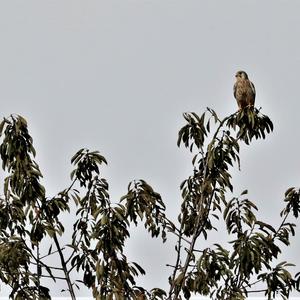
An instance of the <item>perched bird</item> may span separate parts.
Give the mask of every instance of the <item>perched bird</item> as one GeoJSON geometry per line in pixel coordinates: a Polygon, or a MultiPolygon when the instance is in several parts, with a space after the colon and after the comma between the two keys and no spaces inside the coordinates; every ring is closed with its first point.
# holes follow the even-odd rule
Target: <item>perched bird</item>
{"type": "Polygon", "coordinates": [[[238,106],[240,110],[248,106],[254,106],[256,93],[254,85],[248,78],[248,76],[246,72],[242,71],[238,71],[235,76],[236,77],[236,81],[234,85],[233,92],[234,90],[234,96],[236,99],[238,106]]]}

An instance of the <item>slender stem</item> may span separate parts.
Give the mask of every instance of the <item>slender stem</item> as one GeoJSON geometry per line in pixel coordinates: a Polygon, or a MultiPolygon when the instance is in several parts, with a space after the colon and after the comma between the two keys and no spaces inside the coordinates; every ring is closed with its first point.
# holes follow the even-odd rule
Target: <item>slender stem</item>
{"type": "Polygon", "coordinates": [[[171,233],[177,236],[178,238],[179,239],[186,242],[186,243],[190,244],[190,241],[185,238],[181,235],[183,235],[179,230],[179,233],[173,232],[171,233]]]}
{"type": "MultiPolygon", "coordinates": [[[[66,261],[67,264],[71,259],[72,259],[74,255],[74,254],[79,250],[75,249],[78,248],[82,240],[84,235],[83,231],[81,231],[80,236],[77,242],[76,248],[74,249],[73,250],[72,252],[66,261]]],[[[88,217],[89,209],[86,209],[86,214],[84,218],[85,218],[85,222],[88,222],[88,217]]],[[[69,273],[70,273],[73,268],[72,267],[69,271],[69,273]]],[[[76,241],[76,236],[75,238],[75,243],[76,241]]]]}
{"type": "Polygon", "coordinates": [[[288,211],[285,216],[280,225],[278,229],[274,234],[272,240],[274,240],[278,234],[281,228],[282,228],[286,221],[289,215],[290,211],[288,211]]]}
{"type": "MultiPolygon", "coordinates": [[[[44,268],[47,267],[50,269],[63,271],[62,270],[64,269],[60,267],[57,267],[46,265],[41,262],[40,265],[40,267],[44,268]]],[[[31,261],[30,264],[37,265],[38,267],[38,263],[31,261]]]]}
{"type": "Polygon", "coordinates": [[[40,299],[40,285],[41,271],[40,256],[39,246],[39,242],[38,241],[37,248],[37,264],[36,262],[37,268],[37,278],[38,292],[38,296],[40,299]]]}
{"type": "MultiPolygon", "coordinates": [[[[55,251],[45,256],[44,257],[48,256],[54,253],[58,252],[60,259],[62,268],[61,269],[63,272],[65,276],[65,279],[67,283],[69,292],[72,300],[76,300],[76,297],[71,280],[67,267],[67,263],[65,259],[62,251],[64,250],[64,247],[61,247],[57,237],[56,232],[54,232],[53,239],[57,249],[57,251],[55,251]]],[[[67,189],[60,193],[63,195],[67,195],[77,180],[77,178],[75,178],[67,189]]],[[[47,216],[46,217],[46,218],[49,223],[53,225],[52,219],[47,216]]],[[[52,278],[60,278],[52,276],[54,277],[49,276],[52,278]]],[[[60,280],[62,278],[61,276],[60,280]]]]}
{"type": "Polygon", "coordinates": [[[262,279],[258,279],[260,280],[256,280],[256,281],[249,284],[250,287],[262,281],[262,279]]]}
{"type": "MultiPolygon", "coordinates": [[[[181,227],[178,236],[178,240],[177,244],[178,244],[176,252],[177,252],[176,265],[175,263],[174,269],[171,280],[172,284],[170,285],[169,296],[169,298],[172,294],[174,287],[174,282],[176,277],[177,271],[179,267],[181,254],[181,250],[182,244],[181,246],[182,236],[182,232],[183,224],[182,222],[181,227]]],[[[174,234],[176,233],[174,232],[173,232],[174,234]]]]}
{"type": "MultiPolygon", "coordinates": [[[[183,278],[185,278],[188,268],[190,264],[190,261],[194,251],[195,244],[199,236],[202,232],[205,224],[205,220],[206,220],[209,214],[211,204],[212,196],[208,204],[208,208],[207,212],[204,216],[200,214],[197,216],[195,228],[195,232],[191,241],[189,249],[187,250],[187,254],[186,258],[185,263],[182,269],[183,278]]],[[[178,299],[179,294],[182,289],[184,280],[182,280],[180,284],[180,288],[177,289],[174,294],[174,299],[178,299]]],[[[214,192],[212,192],[213,196],[214,192]]]]}
{"type": "MultiPolygon", "coordinates": [[[[66,261],[66,264],[72,259],[74,255],[77,251],[78,250],[73,249],[72,253],[70,255],[66,261]]],[[[77,247],[79,246],[81,242],[83,237],[83,233],[81,231],[81,234],[77,243],[77,244],[76,248],[77,247]]],[[[73,268],[70,269],[70,270],[71,271],[73,268]]]]}
{"type": "Polygon", "coordinates": [[[60,257],[61,263],[65,277],[66,279],[70,294],[72,300],[76,300],[75,292],[74,291],[69,274],[68,270],[67,269],[67,265],[65,261],[64,256],[61,249],[59,242],[57,238],[56,234],[55,232],[53,238],[58,251],[59,257],[60,257]]]}
{"type": "Polygon", "coordinates": [[[77,177],[75,177],[72,182],[70,186],[65,190],[62,192],[62,194],[67,195],[68,193],[72,188],[77,180],[77,177]]]}
{"type": "MultiPolygon", "coordinates": [[[[55,279],[62,280],[66,281],[66,278],[64,277],[55,276],[55,279]]],[[[46,278],[53,278],[51,276],[47,275],[41,275],[41,277],[46,278]]]]}
{"type": "MultiPolygon", "coordinates": [[[[174,299],[178,299],[180,293],[183,287],[184,279],[190,264],[190,261],[193,254],[195,245],[197,240],[199,236],[203,231],[205,224],[205,222],[208,217],[210,211],[211,205],[215,190],[215,182],[214,187],[212,191],[204,212],[204,214],[199,213],[195,221],[194,233],[191,241],[189,249],[187,250],[187,254],[184,265],[182,269],[183,279],[180,284],[175,290],[174,282],[179,265],[180,257],[180,253],[178,248],[177,253],[177,261],[176,266],[173,273],[168,299],[172,299],[171,298],[174,293],[174,299]]],[[[214,143],[220,130],[224,124],[232,115],[225,118],[220,122],[218,127],[213,137],[211,142],[208,147],[214,143]]],[[[203,176],[203,183],[205,183],[208,175],[208,160],[209,156],[207,154],[203,176]]],[[[199,203],[204,203],[204,195],[202,192],[199,203]]],[[[179,236],[178,245],[181,240],[181,236],[179,236]]]]}
{"type": "Polygon", "coordinates": [[[82,257],[78,260],[76,264],[73,264],[73,267],[72,265],[68,271],[69,275],[73,269],[85,259],[84,255],[83,257],[82,257]]]}
{"type": "MultiPolygon", "coordinates": [[[[241,217],[241,211],[240,207],[241,207],[239,199],[237,197],[237,206],[238,216],[237,229],[238,229],[237,233],[238,239],[241,234],[242,234],[243,230],[243,228],[241,222],[240,223],[241,217]]],[[[239,274],[237,275],[238,277],[237,288],[240,288],[243,284],[245,280],[245,279],[243,275],[243,267],[241,263],[239,266],[239,274]]],[[[239,247],[239,257],[241,257],[241,252],[242,252],[241,248],[243,247],[239,247]]]]}
{"type": "MultiPolygon", "coordinates": [[[[40,259],[43,259],[58,252],[58,250],[54,251],[46,255],[40,257],[40,259]]],[[[65,247],[61,248],[62,252],[65,248],[63,248],[65,247]]]]}
{"type": "Polygon", "coordinates": [[[257,293],[266,292],[267,289],[262,289],[260,290],[252,290],[248,291],[247,289],[247,294],[252,293],[257,293]]]}

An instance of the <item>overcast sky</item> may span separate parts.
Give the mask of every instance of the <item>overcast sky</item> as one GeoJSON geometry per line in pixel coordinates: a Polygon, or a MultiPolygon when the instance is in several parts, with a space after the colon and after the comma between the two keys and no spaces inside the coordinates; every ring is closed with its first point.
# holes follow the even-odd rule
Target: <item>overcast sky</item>
{"type": "MultiPolygon", "coordinates": [[[[70,158],[78,149],[85,147],[100,151],[107,159],[109,164],[102,173],[109,179],[112,200],[117,201],[126,191],[128,182],[136,178],[143,178],[161,193],[171,217],[175,219],[180,207],[179,184],[192,172],[191,157],[185,150],[176,147],[177,133],[183,123],[182,112],[193,111],[201,114],[208,105],[224,117],[238,109],[232,93],[235,72],[241,69],[246,71],[257,88],[256,105],[274,121],[275,132],[263,141],[254,141],[250,147],[242,147],[241,160],[241,172],[234,172],[235,195],[248,188],[251,200],[255,201],[261,210],[260,217],[278,226],[284,191],[291,186],[299,186],[300,175],[299,134],[300,1],[253,0],[249,1],[132,0],[82,1],[73,0],[33,1],[0,0],[0,92],[1,116],[7,116],[13,113],[21,114],[27,119],[37,152],[37,158],[44,176],[44,183],[50,196],[67,186],[71,169],[70,158]]],[[[165,267],[166,263],[172,263],[173,244],[162,245],[160,241],[153,241],[147,234],[134,230],[132,242],[127,245],[129,259],[134,259],[146,268],[148,275],[139,281],[149,287],[158,286],[165,287],[171,270],[165,267]]],[[[299,236],[283,254],[295,263],[299,259],[300,245],[299,236]]],[[[221,231],[219,239],[225,235],[221,231]]]]}

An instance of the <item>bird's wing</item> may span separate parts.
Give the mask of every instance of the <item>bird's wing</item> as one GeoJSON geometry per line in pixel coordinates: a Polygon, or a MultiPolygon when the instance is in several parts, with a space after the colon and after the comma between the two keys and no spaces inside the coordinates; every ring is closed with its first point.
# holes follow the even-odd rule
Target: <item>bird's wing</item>
{"type": "Polygon", "coordinates": [[[251,87],[254,97],[255,100],[256,92],[255,87],[253,83],[250,81],[249,80],[250,86],[251,87]]]}
{"type": "Polygon", "coordinates": [[[233,93],[235,98],[236,98],[237,84],[237,82],[236,82],[233,87],[233,93]]]}

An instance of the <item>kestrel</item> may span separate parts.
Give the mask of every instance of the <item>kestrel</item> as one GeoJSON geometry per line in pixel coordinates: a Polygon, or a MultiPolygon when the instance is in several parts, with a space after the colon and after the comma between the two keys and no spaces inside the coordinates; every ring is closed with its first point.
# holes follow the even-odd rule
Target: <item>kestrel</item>
{"type": "Polygon", "coordinates": [[[254,85],[248,78],[248,76],[246,72],[242,71],[238,71],[235,76],[236,78],[236,82],[233,89],[234,93],[234,97],[236,98],[238,106],[240,110],[248,106],[254,106],[256,93],[254,85]]]}

